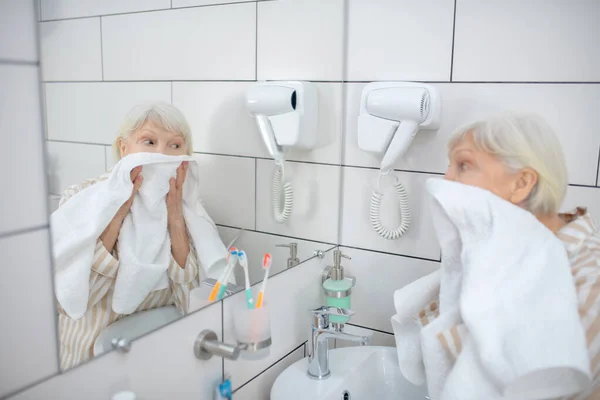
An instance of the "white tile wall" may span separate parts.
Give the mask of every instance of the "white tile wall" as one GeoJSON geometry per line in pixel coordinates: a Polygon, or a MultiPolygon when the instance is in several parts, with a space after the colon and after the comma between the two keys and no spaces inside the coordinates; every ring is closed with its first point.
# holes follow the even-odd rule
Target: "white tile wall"
{"type": "Polygon", "coordinates": [[[392,333],[390,317],[395,314],[393,298],[394,291],[440,268],[440,263],[381,253],[347,248],[341,248],[345,255],[349,256],[353,259],[343,261],[345,276],[356,276],[356,284],[352,292],[351,309],[357,313],[352,317],[351,322],[358,325],[392,333]]]}
{"type": "Polygon", "coordinates": [[[570,212],[576,207],[587,207],[590,214],[594,219],[596,223],[600,223],[600,189],[592,187],[582,187],[570,186],[567,191],[567,194],[560,211],[570,212]]]}
{"type": "Polygon", "coordinates": [[[32,61],[37,61],[38,57],[36,45],[36,35],[35,0],[13,1],[15,0],[0,0],[0,33],[0,59],[9,60],[32,61]]]}
{"type": "Polygon", "coordinates": [[[215,386],[222,376],[222,363],[220,358],[214,357],[207,361],[197,360],[193,353],[193,345],[197,334],[204,329],[213,330],[221,340],[222,335],[221,324],[221,305],[218,303],[194,313],[133,342],[131,351],[125,355],[114,352],[109,353],[68,371],[10,398],[12,400],[36,400],[42,398],[52,398],[68,400],[78,400],[83,398],[91,400],[104,400],[110,398],[119,391],[129,390],[135,392],[139,399],[178,399],[185,400],[210,399],[215,386]],[[164,348],[168,342],[169,351],[156,351],[164,348]],[[102,379],[89,379],[94,376],[102,379]]]}
{"type": "MultiPolygon", "coordinates": [[[[485,117],[507,111],[535,113],[543,117],[555,131],[561,142],[566,156],[570,183],[591,185],[595,183],[600,137],[597,133],[597,126],[600,126],[600,116],[596,111],[600,105],[600,85],[564,84],[436,84],[442,99],[441,125],[438,131],[420,131],[402,160],[396,163],[396,167],[402,169],[444,173],[447,166],[447,156],[446,145],[450,134],[459,127],[485,117]]],[[[356,127],[362,89],[365,84],[350,84],[347,91],[346,136],[344,165],[379,166],[380,159],[359,149],[357,145],[357,132],[356,127]]]]}
{"type": "Polygon", "coordinates": [[[344,0],[304,0],[302,1],[275,1],[258,3],[258,68],[257,75],[259,80],[282,80],[287,79],[333,81],[341,80],[343,71],[343,40],[344,0]]]}
{"type": "Polygon", "coordinates": [[[40,27],[42,75],[45,81],[95,81],[102,80],[101,37],[100,18],[85,18],[73,20],[40,23],[40,27]]]}
{"type": "Polygon", "coordinates": [[[140,82],[136,83],[45,83],[48,139],[89,143],[112,144],[118,132],[119,127],[128,111],[136,105],[143,103],[158,101],[171,102],[171,84],[166,82],[140,82]]]}
{"type": "Polygon", "coordinates": [[[223,4],[236,3],[253,1],[255,0],[172,0],[172,7],[175,8],[182,7],[201,6],[212,5],[223,4]]]}
{"type": "MultiPolygon", "coordinates": [[[[310,326],[308,309],[323,303],[319,301],[321,294],[320,277],[325,264],[324,260],[316,258],[269,279],[269,285],[265,297],[265,303],[270,308],[272,321],[271,326],[272,345],[268,356],[260,360],[246,360],[241,357],[235,361],[225,360],[225,373],[231,374],[234,390],[256,376],[262,371],[267,368],[307,340],[310,326]]],[[[235,342],[235,332],[233,326],[234,309],[241,307],[246,308],[244,292],[240,292],[224,300],[224,340],[229,343],[235,342]]],[[[253,291],[259,291],[256,284],[253,291]]]]}
{"type": "Polygon", "coordinates": [[[282,224],[277,223],[273,216],[271,201],[271,189],[275,165],[273,161],[258,159],[257,164],[257,204],[256,213],[257,219],[256,228],[260,231],[332,243],[336,243],[338,230],[340,167],[325,165],[290,162],[285,163],[286,180],[292,182],[294,193],[294,201],[292,213],[289,219],[282,224]]]}
{"type": "Polygon", "coordinates": [[[258,376],[235,392],[233,396],[234,400],[269,400],[272,386],[279,374],[280,374],[288,367],[300,359],[304,358],[304,346],[302,346],[263,372],[258,376]]]}
{"type": "Polygon", "coordinates": [[[450,79],[450,68],[451,62],[454,0],[421,1],[413,0],[350,0],[348,4],[348,80],[355,81],[390,80],[409,80],[446,81],[450,79]]]}
{"type": "Polygon", "coordinates": [[[102,21],[104,73],[105,80],[251,80],[255,78],[256,14],[255,5],[250,2],[216,7],[205,7],[104,17],[102,21]]]}
{"type": "MultiPolygon", "coordinates": [[[[241,232],[237,229],[219,226],[218,229],[222,240],[224,244],[228,245],[232,239],[240,235],[234,246],[245,251],[248,256],[249,266],[249,279],[252,284],[263,280],[264,272],[261,267],[263,255],[268,252],[272,255],[273,262],[269,274],[272,276],[287,269],[287,261],[290,256],[290,249],[285,247],[275,247],[278,245],[285,245],[293,242],[297,243],[298,257],[301,262],[313,257],[315,250],[320,250],[324,252],[332,249],[332,245],[282,236],[250,231],[245,231],[241,232]]],[[[241,269],[235,269],[236,282],[243,283],[245,278],[241,269]]]]}
{"type": "Polygon", "coordinates": [[[171,0],[129,0],[125,1],[119,0],[79,0],[75,1],[69,0],[41,0],[41,10],[43,20],[59,19],[94,16],[152,10],[170,8],[171,0]]]}
{"type": "Polygon", "coordinates": [[[5,139],[0,151],[0,187],[8,189],[1,198],[0,227],[0,235],[9,232],[47,224],[47,209],[44,200],[46,188],[45,177],[42,167],[43,161],[42,125],[41,120],[38,75],[38,67],[32,66],[0,65],[0,131],[5,139]]]}
{"type": "MultiPolygon", "coordinates": [[[[344,167],[343,171],[342,210],[343,208],[341,235],[341,241],[343,245],[435,260],[440,258],[440,249],[436,239],[434,228],[432,224],[424,186],[427,179],[435,176],[427,174],[400,172],[394,172],[408,193],[412,220],[410,228],[406,234],[397,240],[388,240],[380,237],[372,228],[369,218],[370,203],[371,195],[377,183],[378,170],[361,168],[344,167]]],[[[399,226],[399,210],[392,178],[388,175],[381,182],[381,190],[384,195],[381,208],[381,219],[390,229],[399,226]]]]}
{"type": "Polygon", "coordinates": [[[459,81],[600,81],[600,48],[598,40],[600,36],[600,2],[587,0],[563,1],[559,0],[497,1],[457,0],[453,79],[459,81]]]}
{"type": "MultiPolygon", "coordinates": [[[[245,91],[254,83],[244,82],[174,82],[173,87],[173,103],[188,117],[193,133],[195,151],[222,154],[233,154],[247,156],[270,158],[258,131],[254,119],[247,110],[245,104],[245,91]]],[[[322,163],[339,164],[341,155],[342,88],[342,84],[320,83],[317,87],[319,95],[319,112],[318,137],[315,149],[308,151],[290,150],[286,156],[289,160],[318,162],[322,163]]]]}
{"type": "Polygon", "coordinates": [[[194,157],[199,165],[200,177],[201,196],[207,211],[215,223],[249,229],[254,229],[255,215],[255,160],[250,158],[208,155],[204,154],[195,154],[194,157]]]}
{"type": "MultiPolygon", "coordinates": [[[[0,396],[4,396],[33,382],[58,372],[55,314],[54,303],[49,300],[53,297],[52,284],[52,268],[49,258],[49,234],[47,228],[32,232],[0,239],[0,252],[3,256],[3,263],[6,267],[5,278],[0,280],[0,291],[2,323],[5,328],[0,334],[0,351],[2,355],[0,379],[0,396]],[[27,290],[23,289],[26,282],[27,290]]],[[[42,202],[42,198],[38,196],[37,201],[42,202]]]]}
{"type": "Polygon", "coordinates": [[[106,167],[105,167],[107,171],[113,167],[116,163],[116,157],[113,149],[112,146],[105,146],[105,151],[106,167]]]}
{"type": "Polygon", "coordinates": [[[105,172],[105,153],[104,146],[56,142],[47,141],[48,157],[48,165],[49,191],[54,194],[62,195],[66,188],[72,185],[77,185],[86,179],[96,178],[105,172]]]}

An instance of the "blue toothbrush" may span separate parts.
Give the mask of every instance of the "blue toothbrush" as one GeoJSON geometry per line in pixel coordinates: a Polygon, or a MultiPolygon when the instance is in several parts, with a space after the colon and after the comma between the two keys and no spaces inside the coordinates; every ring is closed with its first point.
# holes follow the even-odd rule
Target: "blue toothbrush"
{"type": "Polygon", "coordinates": [[[244,251],[238,251],[238,257],[239,263],[244,270],[245,278],[245,289],[247,305],[249,309],[254,309],[254,303],[252,290],[250,286],[249,274],[248,267],[248,263],[246,255],[244,251]]]}

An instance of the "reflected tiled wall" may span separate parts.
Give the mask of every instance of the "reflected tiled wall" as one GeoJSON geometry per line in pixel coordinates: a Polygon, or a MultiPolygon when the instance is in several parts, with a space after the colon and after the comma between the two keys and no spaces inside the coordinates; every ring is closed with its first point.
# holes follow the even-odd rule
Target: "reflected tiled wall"
{"type": "MultiPolygon", "coordinates": [[[[342,188],[341,246],[353,259],[345,262],[347,273],[357,276],[357,284],[353,293],[354,325],[375,329],[378,334],[391,333],[390,317],[393,313],[393,291],[439,267],[440,252],[428,212],[423,185],[427,178],[443,175],[447,165],[446,142],[453,130],[476,119],[509,110],[537,113],[546,119],[558,134],[566,155],[570,185],[563,209],[570,209],[577,205],[587,206],[596,220],[600,221],[599,153],[600,145],[600,24],[600,3],[596,1],[526,0],[445,0],[427,1],[405,0],[348,0],[346,87],[342,188]],[[437,132],[420,131],[403,159],[395,165],[396,173],[408,190],[413,219],[409,233],[393,242],[380,238],[371,229],[368,216],[370,195],[376,182],[380,159],[359,149],[357,145],[357,119],[361,92],[367,81],[408,80],[429,82],[439,90],[442,101],[441,127],[437,132]]],[[[384,191],[391,200],[383,202],[382,219],[393,225],[399,220],[389,183],[384,191]]]]}

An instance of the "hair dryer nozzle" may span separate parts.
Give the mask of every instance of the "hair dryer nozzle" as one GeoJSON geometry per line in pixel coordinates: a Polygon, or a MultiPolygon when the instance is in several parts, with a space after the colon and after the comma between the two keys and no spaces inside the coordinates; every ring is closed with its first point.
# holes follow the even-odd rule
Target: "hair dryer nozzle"
{"type": "Polygon", "coordinates": [[[392,169],[395,162],[406,152],[417,132],[419,126],[417,121],[406,120],[401,122],[393,137],[385,153],[380,166],[382,173],[387,173],[392,169]]]}

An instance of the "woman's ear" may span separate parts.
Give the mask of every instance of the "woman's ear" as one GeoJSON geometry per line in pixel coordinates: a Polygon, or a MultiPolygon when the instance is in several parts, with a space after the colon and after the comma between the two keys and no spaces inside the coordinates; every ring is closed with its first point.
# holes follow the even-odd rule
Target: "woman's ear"
{"type": "Polygon", "coordinates": [[[126,141],[123,137],[119,137],[117,142],[120,153],[120,157],[123,158],[127,153],[126,141]]]}
{"type": "Polygon", "coordinates": [[[516,173],[515,179],[513,183],[513,188],[510,200],[513,204],[522,204],[529,196],[532,191],[536,185],[539,177],[537,172],[530,168],[525,168],[516,173]]]}

